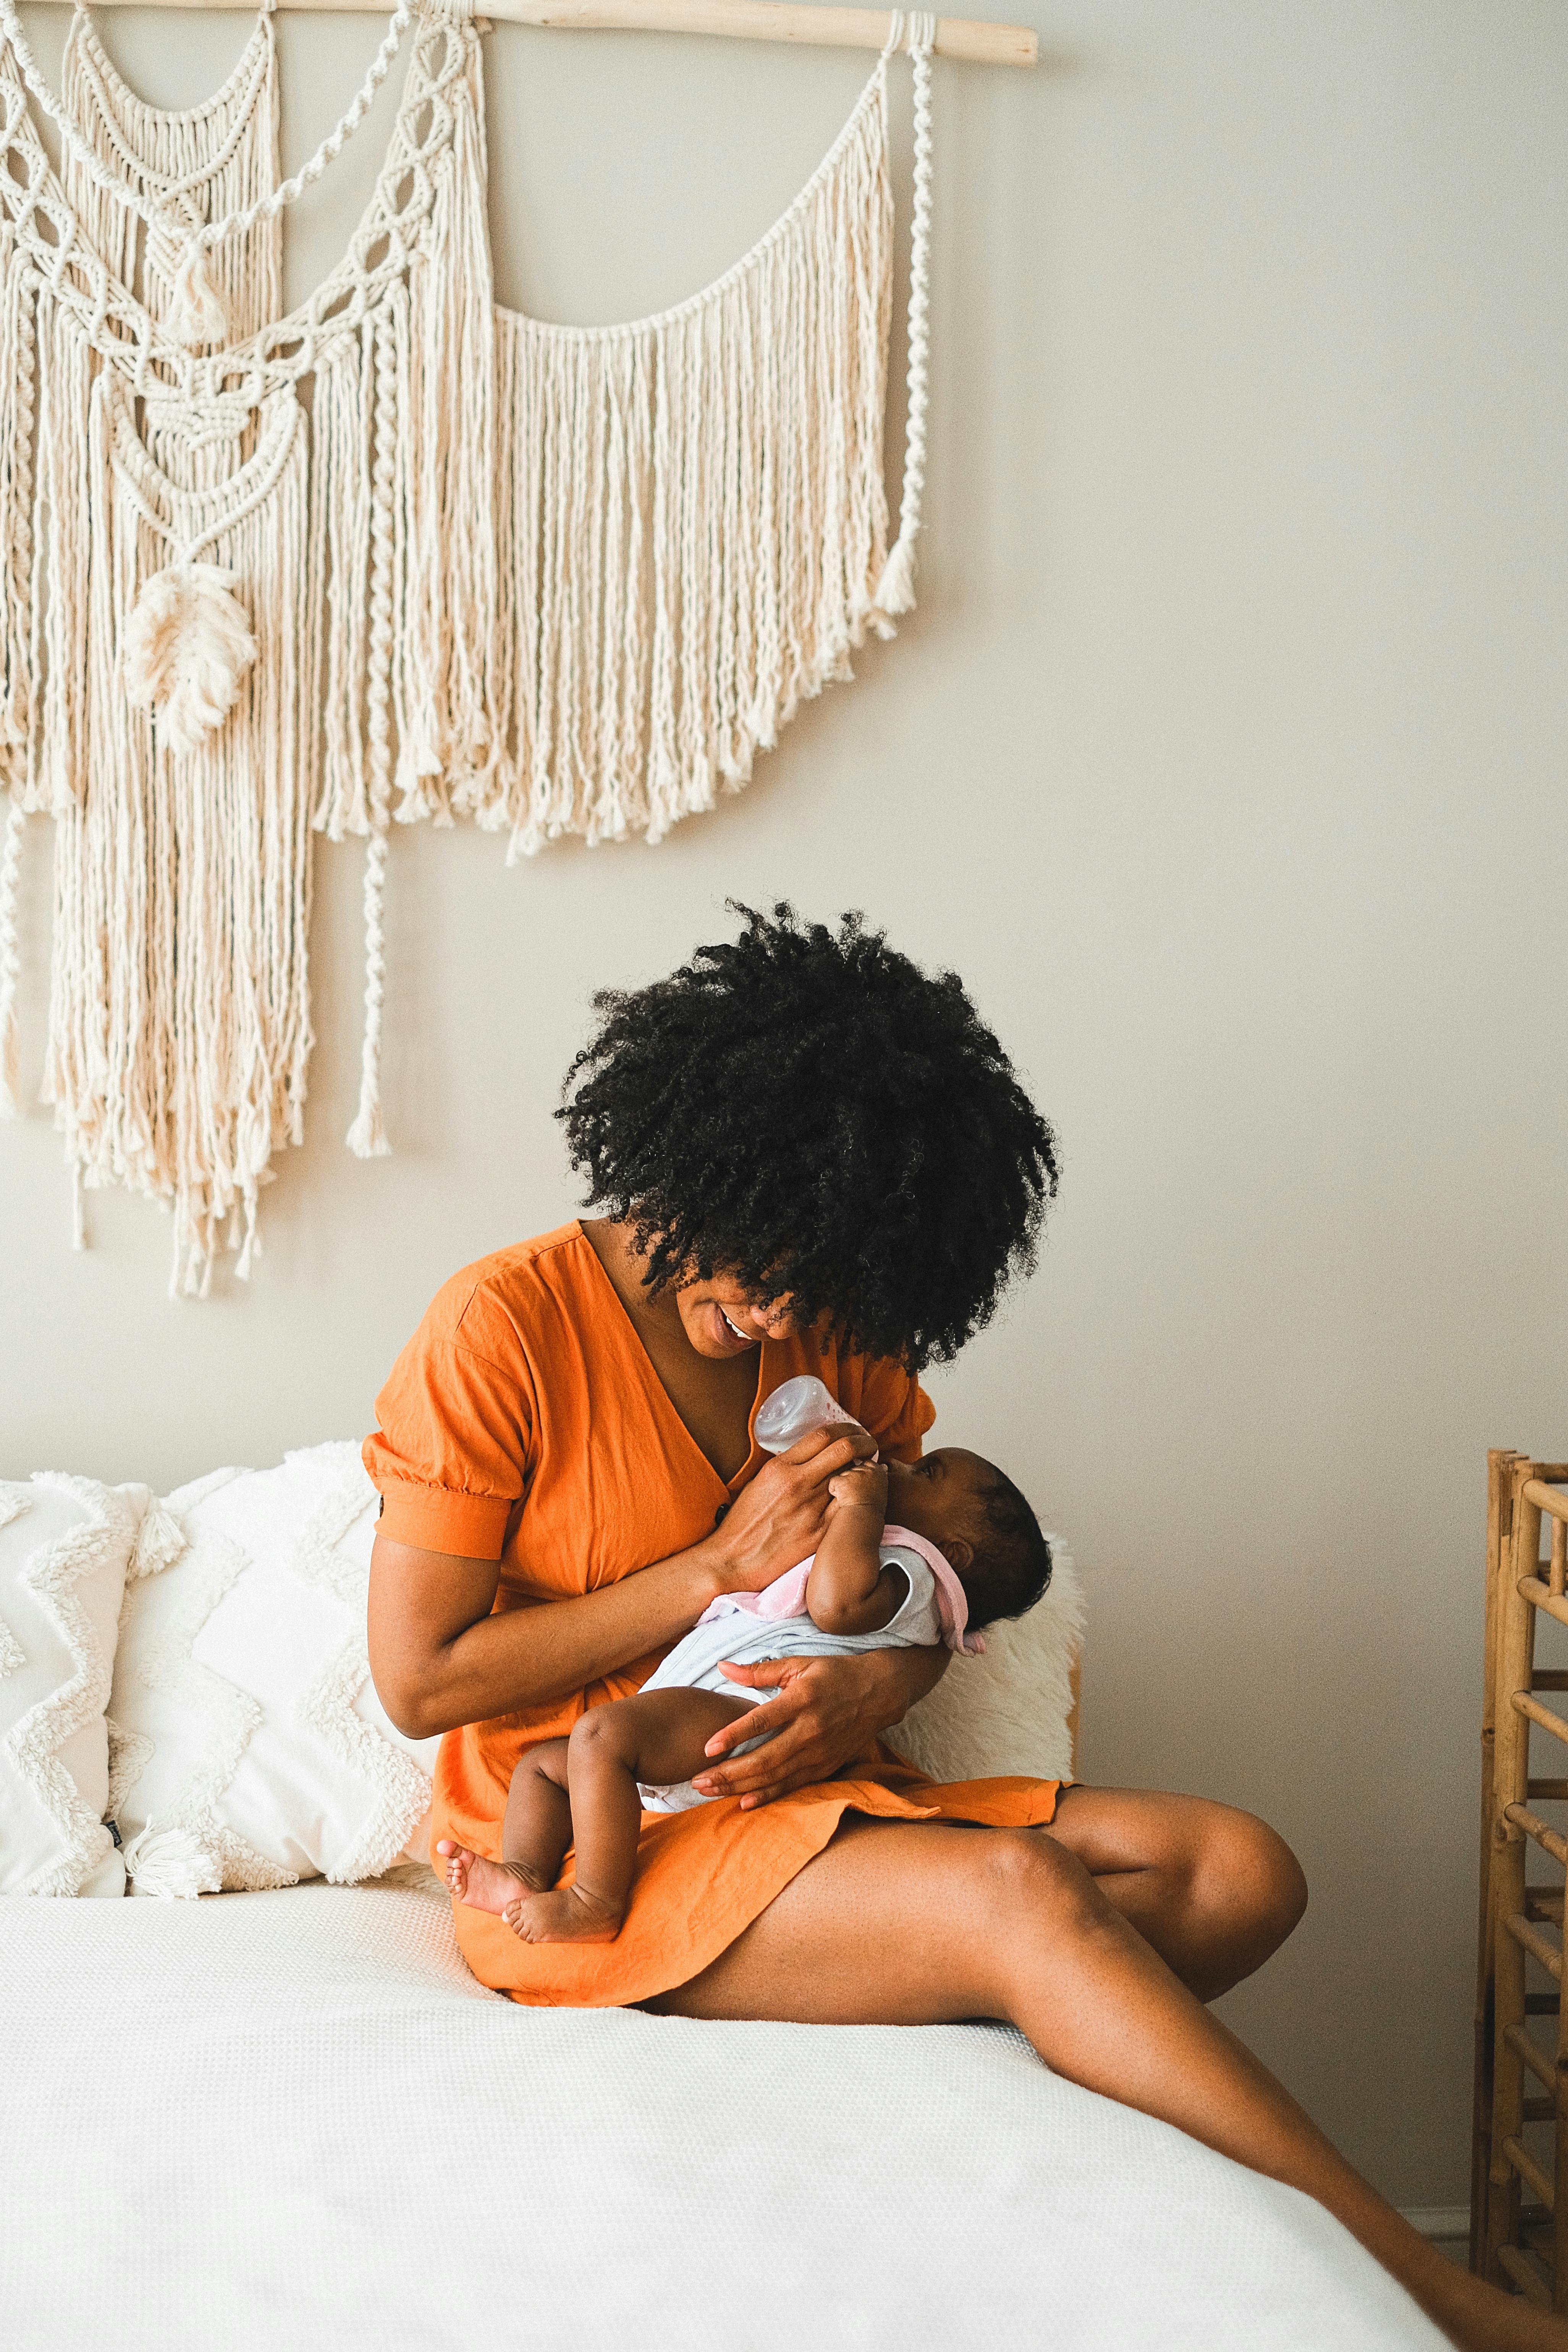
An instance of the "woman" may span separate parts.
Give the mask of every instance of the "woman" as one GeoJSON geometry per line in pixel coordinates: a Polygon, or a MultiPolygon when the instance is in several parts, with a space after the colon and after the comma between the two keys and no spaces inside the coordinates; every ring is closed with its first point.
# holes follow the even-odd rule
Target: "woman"
{"type": "MultiPolygon", "coordinates": [[[[364,1458],[384,1500],[372,1570],[370,1637],[375,1684],[394,1720],[413,1736],[445,1733],[435,1780],[437,1845],[496,1855],[510,1775],[523,1746],[566,1730],[585,1707],[632,1691],[719,1592],[758,1589],[816,1549],[832,1479],[867,1442],[822,1433],[775,1463],[752,1439],[756,1405],[795,1371],[816,1370],[885,1454],[915,1461],[933,1414],[916,1371],[955,1354],[1032,1255],[1058,1171],[1054,1140],[952,974],[931,980],[848,917],[833,932],[779,908],[652,988],[598,999],[602,1026],[568,1076],[567,1139],[598,1214],[471,1266],[441,1291],[385,1387],[364,1458]]],[[[903,1650],[735,1670],[737,1682],[782,1682],[765,1746],[727,1761],[754,1717],[715,1736],[702,1808],[647,1822],[626,1921],[611,1944],[525,1944],[495,1915],[458,1906],[457,1936],[478,1977],[523,2002],[642,2005],[688,2016],[900,2024],[996,2015],[1016,2023],[1052,2067],[1321,2200],[1463,2345],[1563,2344],[1568,2332],[1458,2272],[1386,2207],[1203,2004],[1258,1966],[1297,1923],[1306,1894],[1295,1858],[1264,1823],[1204,1801],[1010,1779],[933,1788],[876,1744],[942,1672],[947,1653],[903,1650]]]]}

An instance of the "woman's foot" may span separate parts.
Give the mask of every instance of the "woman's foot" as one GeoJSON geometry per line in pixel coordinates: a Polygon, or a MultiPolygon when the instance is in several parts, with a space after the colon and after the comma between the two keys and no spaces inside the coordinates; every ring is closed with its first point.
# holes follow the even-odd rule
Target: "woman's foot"
{"type": "Polygon", "coordinates": [[[605,1943],[615,1939],[624,1919],[625,1906],[585,1894],[574,1885],[556,1891],[533,1893],[509,1900],[500,1915],[521,1939],[531,1943],[573,1942],[605,1943]]]}
{"type": "Polygon", "coordinates": [[[519,1888],[542,1893],[540,1879],[521,1864],[491,1861],[452,1841],[438,1841],[437,1852],[447,1858],[447,1883],[453,1895],[466,1905],[495,1914],[503,1914],[508,1906],[518,1899],[519,1888]]]}

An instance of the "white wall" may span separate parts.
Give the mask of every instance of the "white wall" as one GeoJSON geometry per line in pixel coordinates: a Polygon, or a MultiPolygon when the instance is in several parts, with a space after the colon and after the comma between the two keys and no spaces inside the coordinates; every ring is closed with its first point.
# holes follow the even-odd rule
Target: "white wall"
{"type": "MultiPolygon", "coordinates": [[[[1550,886],[1563,869],[1568,466],[1565,462],[1568,20],[1555,0],[1328,0],[1286,8],[1205,0],[1036,0],[1047,63],[1037,75],[939,68],[932,482],[919,616],[793,728],[747,794],[651,852],[565,847],[509,873],[491,837],[402,833],[394,840],[387,1096],[398,1156],[362,1166],[342,1151],[357,1069],[359,851],[322,848],[313,935],[317,1050],[307,1148],[280,1165],[256,1281],[198,1307],[163,1297],[167,1226],[141,1202],[96,1199],[89,1255],[70,1255],[66,1188],[46,1114],[0,1135],[0,1475],[48,1464],[163,1482],[368,1424],[378,1382],[438,1281],[468,1257],[560,1220],[574,1203],[551,1111],[595,986],[655,976],[721,926],[725,895],[864,908],[917,956],[959,968],[1061,1129],[1067,1181],[1041,1273],[936,1385],[944,1426],[1015,1465],[1087,1565],[1093,1603],[1084,1763],[1091,1778],[1208,1791],[1261,1810],[1302,1852],[1314,1904],[1293,1945],[1226,2011],[1385,2190],[1409,2205],[1465,2196],[1484,1447],[1564,1448],[1553,1329],[1568,1302],[1562,1244],[1568,983],[1550,886]]],[[[647,312],[717,275],[781,210],[847,113],[867,60],[734,44],[508,31],[489,42],[499,282],[504,299],[584,322],[647,312]]],[[[244,19],[100,18],[132,77],[165,104],[203,95],[240,47],[244,19]]],[[[285,18],[287,161],[298,160],[339,110],[378,27],[285,18]]],[[[365,195],[386,102],[301,212],[290,257],[296,292],[328,263],[365,195]]],[[[48,843],[39,823],[27,838],[26,1053],[41,1062],[48,843]]],[[[28,9],[43,58],[57,59],[66,12],[28,9]]]]}

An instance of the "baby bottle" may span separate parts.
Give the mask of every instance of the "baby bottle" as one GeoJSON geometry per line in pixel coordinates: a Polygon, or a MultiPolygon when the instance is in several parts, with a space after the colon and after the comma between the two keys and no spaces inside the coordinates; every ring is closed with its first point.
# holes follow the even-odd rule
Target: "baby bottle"
{"type": "Polygon", "coordinates": [[[808,1433],[834,1423],[854,1423],[854,1417],[841,1406],[820,1379],[813,1375],[802,1375],[790,1379],[770,1395],[757,1412],[754,1428],[757,1444],[771,1454],[782,1454],[808,1433]]]}

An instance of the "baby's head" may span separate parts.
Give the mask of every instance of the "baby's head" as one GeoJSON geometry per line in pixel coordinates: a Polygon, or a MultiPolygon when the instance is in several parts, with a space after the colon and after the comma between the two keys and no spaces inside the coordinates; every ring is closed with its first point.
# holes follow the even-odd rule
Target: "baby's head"
{"type": "Polygon", "coordinates": [[[936,1449],[913,1465],[890,1461],[887,1518],[924,1537],[943,1554],[962,1582],[969,1602],[968,1628],[972,1633],[997,1621],[1019,1617],[1044,1595],[1053,1570],[1049,1545],[1027,1500],[997,1467],[963,1447],[936,1449]]]}

